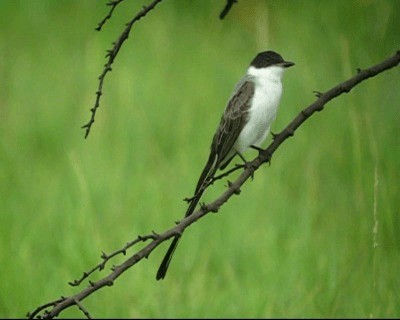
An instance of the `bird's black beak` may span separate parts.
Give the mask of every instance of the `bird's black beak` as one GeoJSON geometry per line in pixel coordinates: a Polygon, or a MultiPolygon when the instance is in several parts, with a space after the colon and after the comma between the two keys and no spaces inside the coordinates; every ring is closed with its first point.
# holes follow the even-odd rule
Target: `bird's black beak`
{"type": "Polygon", "coordinates": [[[281,66],[285,68],[288,68],[295,65],[295,63],[289,61],[285,61],[281,63],[281,66]]]}

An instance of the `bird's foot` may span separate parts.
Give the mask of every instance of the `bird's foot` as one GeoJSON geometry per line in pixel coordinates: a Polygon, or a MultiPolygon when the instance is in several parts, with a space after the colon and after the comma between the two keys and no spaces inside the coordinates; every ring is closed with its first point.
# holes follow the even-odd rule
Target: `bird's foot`
{"type": "Polygon", "coordinates": [[[236,164],[236,167],[241,168],[245,168],[243,169],[248,170],[250,171],[250,175],[252,180],[254,179],[254,174],[256,167],[250,162],[248,162],[242,158],[243,162],[243,164],[236,164]]]}
{"type": "Polygon", "coordinates": [[[259,156],[265,157],[265,156],[267,157],[266,162],[268,162],[268,163],[270,167],[271,163],[272,154],[266,149],[261,148],[257,146],[251,145],[253,146],[249,146],[252,148],[258,151],[259,152],[259,156]]]}
{"type": "Polygon", "coordinates": [[[256,168],[251,162],[245,162],[242,164],[236,164],[234,165],[238,168],[245,168],[243,169],[248,170],[250,171],[250,175],[252,180],[254,179],[254,172],[256,168]]]}
{"type": "Polygon", "coordinates": [[[244,165],[245,169],[248,170],[249,170],[250,174],[251,180],[254,180],[254,174],[256,167],[250,162],[246,162],[244,165]]]}

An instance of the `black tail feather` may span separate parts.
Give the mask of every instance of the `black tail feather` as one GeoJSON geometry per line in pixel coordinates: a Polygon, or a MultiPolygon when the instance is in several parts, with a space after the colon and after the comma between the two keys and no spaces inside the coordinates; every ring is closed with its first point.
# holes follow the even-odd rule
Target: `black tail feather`
{"type": "Polygon", "coordinates": [[[180,237],[175,237],[172,242],[164,258],[161,263],[156,276],[156,280],[159,280],[164,279],[165,276],[173,254],[176,248],[179,241],[180,237]]]}
{"type": "MultiPolygon", "coordinates": [[[[196,187],[195,195],[190,204],[185,214],[185,218],[193,213],[205,190],[208,179],[213,176],[218,168],[215,162],[215,155],[212,151],[206,165],[203,170],[196,187]]],[[[164,258],[161,263],[159,268],[157,272],[156,279],[159,280],[164,279],[173,255],[178,244],[181,236],[175,236],[164,258]]]]}

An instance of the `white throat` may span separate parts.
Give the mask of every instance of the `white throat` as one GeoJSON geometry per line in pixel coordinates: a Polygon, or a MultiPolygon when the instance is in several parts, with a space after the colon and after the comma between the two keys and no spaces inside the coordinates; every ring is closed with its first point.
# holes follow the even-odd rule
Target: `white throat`
{"type": "Polygon", "coordinates": [[[285,70],[285,68],[280,66],[271,66],[264,68],[256,68],[252,66],[250,66],[247,72],[247,74],[254,77],[256,81],[260,80],[261,81],[265,81],[280,82],[283,76],[283,74],[285,70]]]}

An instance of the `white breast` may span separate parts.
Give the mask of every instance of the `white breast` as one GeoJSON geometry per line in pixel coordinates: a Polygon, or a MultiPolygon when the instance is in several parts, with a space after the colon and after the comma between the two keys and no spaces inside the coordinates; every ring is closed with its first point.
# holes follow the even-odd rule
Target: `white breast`
{"type": "Polygon", "coordinates": [[[253,67],[249,67],[248,74],[252,76],[255,82],[255,92],[249,112],[248,122],[243,129],[234,145],[234,149],[241,154],[252,145],[259,146],[262,144],[270,130],[271,125],[276,116],[282,92],[282,84],[281,80],[284,69],[278,66],[270,66],[270,67],[259,69],[253,67]]]}

